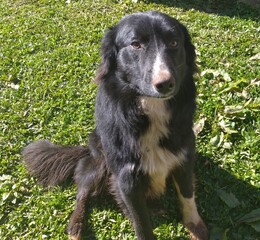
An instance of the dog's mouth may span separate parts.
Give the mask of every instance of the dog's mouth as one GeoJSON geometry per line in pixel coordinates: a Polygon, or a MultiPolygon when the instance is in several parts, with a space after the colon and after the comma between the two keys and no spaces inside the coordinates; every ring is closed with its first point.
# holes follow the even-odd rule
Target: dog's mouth
{"type": "Polygon", "coordinates": [[[166,95],[162,96],[157,97],[163,100],[168,100],[174,97],[174,96],[173,92],[172,94],[171,94],[166,95]]]}
{"type": "Polygon", "coordinates": [[[164,95],[160,95],[153,98],[155,98],[163,100],[169,100],[173,98],[174,98],[175,95],[172,93],[170,94],[164,95]]]}
{"type": "Polygon", "coordinates": [[[162,92],[158,91],[156,88],[152,87],[152,92],[154,92],[150,95],[153,95],[150,97],[158,98],[163,100],[167,100],[173,98],[176,94],[176,88],[174,87],[171,88],[166,91],[162,92]]]}
{"type": "Polygon", "coordinates": [[[176,95],[174,90],[171,91],[167,93],[162,94],[157,92],[153,92],[148,94],[143,93],[140,95],[145,96],[151,98],[164,100],[168,100],[172,98],[176,95]]]}

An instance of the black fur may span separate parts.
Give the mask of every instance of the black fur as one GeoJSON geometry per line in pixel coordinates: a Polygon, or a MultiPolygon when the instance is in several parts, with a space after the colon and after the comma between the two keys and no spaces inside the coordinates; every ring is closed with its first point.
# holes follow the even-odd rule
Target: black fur
{"type": "Polygon", "coordinates": [[[80,239],[85,223],[85,213],[89,197],[96,195],[104,188],[109,189],[125,213],[132,221],[138,240],[152,240],[156,238],[153,232],[146,204],[147,197],[155,197],[164,191],[166,179],[171,178],[175,182],[183,209],[184,223],[190,231],[194,239],[207,239],[207,229],[198,215],[195,206],[191,213],[185,213],[185,207],[194,196],[193,181],[193,172],[195,149],[195,140],[192,128],[195,108],[195,98],[196,92],[193,75],[196,70],[195,57],[195,49],[186,28],[176,20],[163,13],[153,12],[133,14],[125,17],[115,26],[109,29],[102,40],[102,60],[95,80],[99,85],[96,101],[96,128],[90,136],[88,147],[67,147],[57,146],[46,141],[39,141],[31,144],[25,148],[22,154],[26,165],[30,172],[46,185],[53,185],[61,183],[73,175],[78,188],[77,203],[71,218],[68,229],[71,239],[80,239]]]}

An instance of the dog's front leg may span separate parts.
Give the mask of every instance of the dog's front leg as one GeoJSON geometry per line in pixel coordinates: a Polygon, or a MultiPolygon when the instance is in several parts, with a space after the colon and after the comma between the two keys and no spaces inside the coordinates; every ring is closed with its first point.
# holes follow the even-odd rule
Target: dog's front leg
{"type": "Polygon", "coordinates": [[[174,171],[174,183],[176,187],[177,192],[180,203],[183,220],[184,225],[188,228],[192,240],[208,240],[208,231],[203,221],[198,213],[195,201],[195,193],[193,183],[193,163],[186,159],[185,163],[174,171]]]}
{"type": "Polygon", "coordinates": [[[135,231],[138,240],[155,240],[156,238],[153,232],[152,227],[147,208],[145,196],[145,191],[148,185],[148,177],[144,175],[140,172],[135,170],[133,165],[126,164],[120,171],[117,177],[118,192],[117,194],[120,199],[119,199],[123,204],[120,205],[125,208],[125,211],[130,218],[133,224],[135,231]]]}

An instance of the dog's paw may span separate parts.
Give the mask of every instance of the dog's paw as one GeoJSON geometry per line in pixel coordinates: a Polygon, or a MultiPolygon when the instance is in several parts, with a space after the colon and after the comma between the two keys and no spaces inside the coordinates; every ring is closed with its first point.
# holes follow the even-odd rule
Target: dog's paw
{"type": "Polygon", "coordinates": [[[80,240],[80,237],[79,236],[75,236],[69,235],[69,239],[72,240],[80,240]]]}
{"type": "Polygon", "coordinates": [[[69,239],[72,240],[80,240],[81,238],[82,233],[83,229],[83,225],[79,223],[75,223],[73,224],[74,225],[70,224],[67,231],[69,235],[69,239]]]}
{"type": "Polygon", "coordinates": [[[207,228],[203,221],[201,221],[196,225],[192,223],[186,224],[186,226],[190,233],[190,239],[193,240],[208,240],[209,238],[209,236],[207,228]]]}

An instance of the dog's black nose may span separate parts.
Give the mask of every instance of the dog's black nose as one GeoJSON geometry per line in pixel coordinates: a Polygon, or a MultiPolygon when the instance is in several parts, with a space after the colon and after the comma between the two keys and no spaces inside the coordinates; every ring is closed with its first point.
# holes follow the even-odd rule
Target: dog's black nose
{"type": "Polygon", "coordinates": [[[172,91],[173,91],[174,87],[174,84],[172,80],[166,79],[168,80],[163,80],[155,84],[155,87],[157,91],[161,94],[166,94],[172,91]]]}

